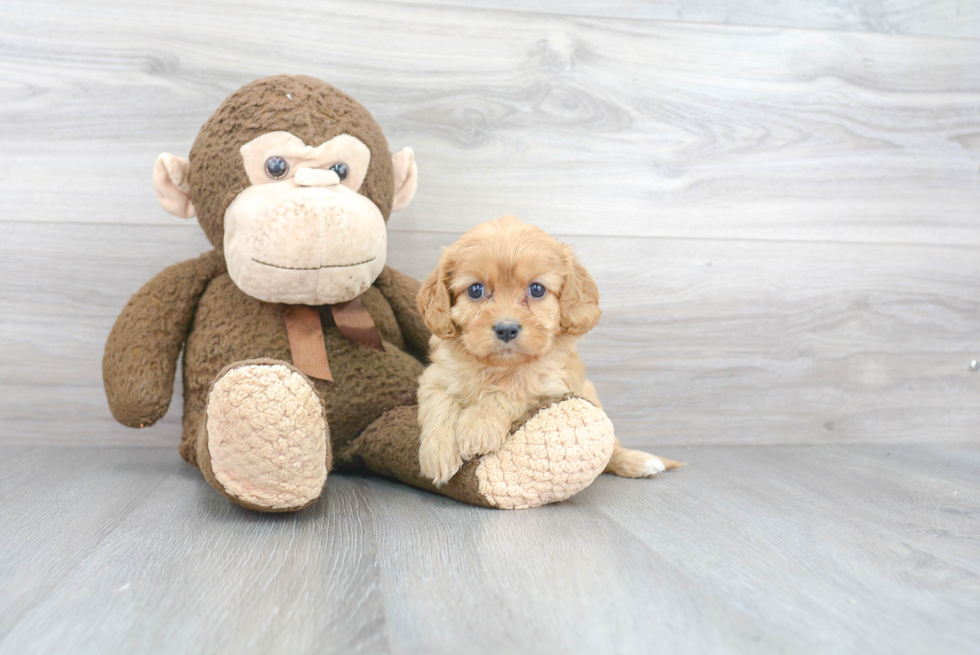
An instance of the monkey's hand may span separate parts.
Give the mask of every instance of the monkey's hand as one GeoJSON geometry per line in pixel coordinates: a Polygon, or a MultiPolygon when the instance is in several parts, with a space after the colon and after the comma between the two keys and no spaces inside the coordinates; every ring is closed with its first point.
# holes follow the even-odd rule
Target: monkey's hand
{"type": "Polygon", "coordinates": [[[427,327],[415,301],[422,283],[396,270],[386,266],[374,284],[388,301],[394,311],[395,317],[409,350],[424,362],[428,360],[429,339],[433,335],[427,327]]]}
{"type": "Polygon", "coordinates": [[[119,422],[130,427],[145,427],[153,424],[167,412],[172,396],[177,359],[190,327],[200,297],[209,281],[224,271],[224,261],[218,253],[212,251],[197,258],[168,267],[156,275],[133,296],[119,315],[107,340],[103,361],[104,384],[111,413],[119,422]]]}

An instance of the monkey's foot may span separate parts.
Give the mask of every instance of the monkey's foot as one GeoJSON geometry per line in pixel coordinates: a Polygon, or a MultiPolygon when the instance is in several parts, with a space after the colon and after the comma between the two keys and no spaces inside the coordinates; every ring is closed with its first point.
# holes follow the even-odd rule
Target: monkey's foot
{"type": "Polygon", "coordinates": [[[292,366],[274,359],[238,363],[224,370],[212,384],[208,397],[206,422],[198,446],[198,461],[205,476],[216,489],[233,502],[254,510],[272,512],[294,511],[307,506],[319,497],[325,484],[330,463],[329,431],[322,404],[310,382],[292,366]]]}
{"type": "Polygon", "coordinates": [[[615,441],[612,423],[602,410],[582,398],[569,398],[540,409],[517,429],[499,450],[479,458],[475,471],[479,492],[491,506],[506,509],[523,509],[565,500],[589,486],[603,471],[610,459],[615,441]]]}

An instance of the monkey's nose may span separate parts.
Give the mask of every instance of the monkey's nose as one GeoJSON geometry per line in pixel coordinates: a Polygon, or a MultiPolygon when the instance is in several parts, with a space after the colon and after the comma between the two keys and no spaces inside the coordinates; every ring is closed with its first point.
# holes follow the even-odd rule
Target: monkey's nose
{"type": "Polygon", "coordinates": [[[518,336],[520,329],[519,324],[513,321],[502,321],[502,322],[495,324],[493,328],[497,338],[505,342],[509,342],[518,336]]]}
{"type": "Polygon", "coordinates": [[[294,177],[295,183],[300,186],[330,186],[340,184],[340,179],[337,173],[333,169],[298,168],[295,172],[294,177]]]}

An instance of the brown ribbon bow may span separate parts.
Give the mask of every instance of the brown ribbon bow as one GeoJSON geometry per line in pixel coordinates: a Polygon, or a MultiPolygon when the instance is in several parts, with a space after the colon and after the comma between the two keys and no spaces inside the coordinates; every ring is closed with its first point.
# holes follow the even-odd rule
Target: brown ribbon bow
{"type": "MultiPolygon", "coordinates": [[[[319,310],[315,307],[304,305],[285,305],[283,310],[290,348],[294,365],[306,375],[319,379],[333,381],[326,350],[319,310]]],[[[335,324],[343,336],[353,342],[384,351],[380,336],[369,312],[359,296],[351,301],[329,305],[335,324]]]]}

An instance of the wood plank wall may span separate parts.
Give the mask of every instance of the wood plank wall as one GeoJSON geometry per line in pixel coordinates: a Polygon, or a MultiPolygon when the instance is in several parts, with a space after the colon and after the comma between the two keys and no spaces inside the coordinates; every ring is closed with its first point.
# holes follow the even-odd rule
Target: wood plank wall
{"type": "Polygon", "coordinates": [[[274,6],[257,0],[124,3],[38,0],[6,3],[0,16],[0,442],[15,444],[172,445],[178,441],[180,390],[167,417],[155,427],[135,432],[114,424],[104,403],[100,363],[104,339],[125,300],[158,270],[209,248],[196,224],[172,218],[156,205],[149,174],[159,151],[186,155],[199,127],[226,95],[254,78],[284,72],[314,74],[353,94],[376,115],[393,149],[413,145],[422,173],[414,206],[392,217],[390,263],[420,277],[433,268],[440,248],[471,226],[506,212],[536,223],[575,246],[603,291],[604,320],[581,346],[590,373],[624,442],[651,437],[664,444],[894,443],[975,441],[980,434],[980,375],[967,368],[980,349],[980,5],[971,1],[874,0],[830,6],[806,0],[685,2],[346,1],[274,6]]]}

